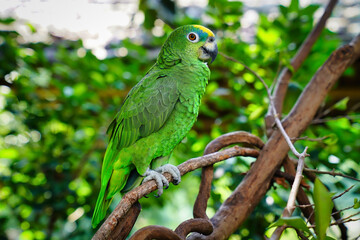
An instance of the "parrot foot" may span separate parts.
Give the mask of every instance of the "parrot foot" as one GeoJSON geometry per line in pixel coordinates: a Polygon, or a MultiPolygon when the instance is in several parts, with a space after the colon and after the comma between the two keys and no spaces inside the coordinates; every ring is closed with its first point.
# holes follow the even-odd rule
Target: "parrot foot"
{"type": "Polygon", "coordinates": [[[162,174],[164,174],[166,172],[171,173],[169,174],[173,177],[173,181],[174,185],[178,185],[181,181],[181,175],[179,170],[176,166],[169,164],[167,164],[160,167],[155,170],[156,171],[162,174]]]}
{"type": "Polygon", "coordinates": [[[160,197],[161,196],[163,192],[163,188],[167,189],[169,187],[169,183],[165,177],[162,174],[166,172],[170,173],[174,180],[174,184],[176,185],[180,183],[181,181],[181,176],[180,172],[176,166],[170,164],[166,164],[166,165],[160,167],[155,170],[147,169],[147,170],[144,175],[145,179],[144,177],[143,183],[154,179],[157,185],[158,189],[156,197],[160,197]]]}
{"type": "Polygon", "coordinates": [[[147,182],[151,180],[155,180],[156,183],[158,188],[157,195],[154,196],[159,197],[161,196],[163,192],[163,187],[168,188],[169,184],[169,183],[165,177],[160,173],[156,171],[149,169],[148,168],[144,175],[145,179],[144,177],[143,183],[147,182]]]}

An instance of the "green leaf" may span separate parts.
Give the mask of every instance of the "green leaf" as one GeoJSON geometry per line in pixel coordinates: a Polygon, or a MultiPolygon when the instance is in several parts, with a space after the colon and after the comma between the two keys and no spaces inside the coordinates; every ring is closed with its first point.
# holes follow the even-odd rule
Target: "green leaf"
{"type": "Polygon", "coordinates": [[[288,10],[288,8],[282,5],[281,6],[280,4],[279,9],[283,16],[287,16],[288,10]]]}
{"type": "Polygon", "coordinates": [[[266,109],[262,106],[257,106],[251,113],[249,117],[249,120],[254,120],[259,118],[263,113],[266,109]]]}
{"type": "Polygon", "coordinates": [[[301,15],[305,15],[309,16],[313,17],[312,16],[315,12],[318,8],[319,9],[320,6],[318,5],[310,5],[306,7],[301,10],[301,15]]]}
{"type": "Polygon", "coordinates": [[[278,220],[270,225],[269,228],[286,225],[310,234],[312,234],[311,233],[305,222],[301,217],[296,216],[294,217],[283,217],[278,220]]]}
{"type": "Polygon", "coordinates": [[[332,198],[333,194],[329,192],[325,186],[323,184],[318,178],[315,179],[314,190],[314,194],[315,212],[316,232],[318,236],[319,239],[322,240],[326,239],[326,231],[330,224],[330,221],[332,209],[334,204],[333,203],[332,198]]]}
{"type": "Polygon", "coordinates": [[[8,18],[0,18],[0,23],[7,25],[8,25],[14,22],[16,20],[14,18],[10,17],[8,18]]]}
{"type": "Polygon", "coordinates": [[[14,148],[10,148],[6,149],[2,149],[0,150],[0,154],[1,158],[6,159],[15,159],[19,157],[19,151],[14,148]]]}
{"type": "Polygon", "coordinates": [[[354,207],[352,208],[356,209],[360,208],[360,202],[356,197],[354,200],[354,207]]]}
{"type": "Polygon", "coordinates": [[[337,239],[327,236],[326,235],[325,240],[335,240],[337,239]]]}
{"type": "Polygon", "coordinates": [[[298,12],[299,10],[299,0],[292,0],[289,6],[289,10],[292,12],[298,12]]]}
{"type": "Polygon", "coordinates": [[[35,27],[30,23],[25,24],[28,26],[31,32],[32,33],[36,33],[37,31],[35,27]]]}
{"type": "Polygon", "coordinates": [[[335,109],[342,110],[346,110],[348,101],[349,101],[349,97],[346,97],[336,103],[334,106],[335,109]]]}

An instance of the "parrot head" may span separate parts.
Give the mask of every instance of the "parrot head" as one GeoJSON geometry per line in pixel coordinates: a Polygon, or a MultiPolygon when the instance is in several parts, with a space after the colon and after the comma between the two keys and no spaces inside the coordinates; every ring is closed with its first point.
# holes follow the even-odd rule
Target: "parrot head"
{"type": "Polygon", "coordinates": [[[158,60],[163,61],[170,62],[179,59],[185,61],[191,61],[198,60],[206,63],[214,61],[217,55],[218,51],[215,36],[213,32],[207,28],[200,25],[186,25],[176,29],[171,33],[161,49],[158,60]]]}

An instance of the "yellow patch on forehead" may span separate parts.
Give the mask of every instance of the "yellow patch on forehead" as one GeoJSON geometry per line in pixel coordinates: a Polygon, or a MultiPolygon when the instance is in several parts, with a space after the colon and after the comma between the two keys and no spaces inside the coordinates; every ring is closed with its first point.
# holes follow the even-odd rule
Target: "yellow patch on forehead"
{"type": "Polygon", "coordinates": [[[209,37],[213,37],[215,36],[213,32],[207,28],[203,26],[199,25],[193,25],[194,27],[199,29],[202,30],[202,31],[207,33],[209,37]]]}

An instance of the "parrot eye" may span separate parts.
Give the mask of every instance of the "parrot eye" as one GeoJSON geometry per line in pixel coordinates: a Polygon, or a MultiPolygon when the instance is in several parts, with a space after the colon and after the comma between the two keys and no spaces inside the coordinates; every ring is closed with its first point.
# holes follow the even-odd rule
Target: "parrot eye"
{"type": "Polygon", "coordinates": [[[199,41],[199,37],[196,33],[192,32],[187,35],[188,40],[194,43],[195,43],[199,41]]]}

